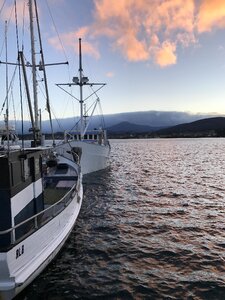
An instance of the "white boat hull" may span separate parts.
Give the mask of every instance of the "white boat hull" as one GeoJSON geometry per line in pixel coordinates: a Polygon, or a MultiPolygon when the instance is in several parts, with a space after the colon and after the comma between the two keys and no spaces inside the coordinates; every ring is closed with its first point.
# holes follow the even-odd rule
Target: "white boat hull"
{"type": "MultiPolygon", "coordinates": [[[[70,150],[72,146],[73,147],[78,147],[82,149],[81,162],[80,161],[82,175],[83,174],[84,175],[101,170],[107,168],[109,162],[110,146],[108,145],[102,145],[94,143],[82,141],[73,140],[68,143],[62,144],[62,148],[66,149],[64,150],[70,150]]],[[[64,151],[63,155],[66,156],[66,154],[64,151]]]]}
{"type": "Polygon", "coordinates": [[[76,193],[74,197],[65,209],[50,221],[43,226],[38,230],[11,249],[8,252],[0,253],[0,300],[7,300],[11,299],[20,292],[38,276],[42,271],[52,260],[55,257],[62,247],[72,230],[79,213],[81,207],[83,190],[82,191],[82,183],[80,186],[79,194],[76,193]]]}

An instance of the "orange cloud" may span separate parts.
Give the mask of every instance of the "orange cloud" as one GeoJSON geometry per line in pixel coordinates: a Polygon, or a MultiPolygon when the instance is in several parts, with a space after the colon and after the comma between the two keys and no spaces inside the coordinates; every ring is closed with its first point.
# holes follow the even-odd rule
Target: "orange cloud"
{"type": "Polygon", "coordinates": [[[126,34],[127,35],[119,38],[117,38],[115,46],[121,50],[125,57],[126,58],[130,61],[144,61],[148,59],[149,58],[149,54],[147,50],[146,46],[144,42],[137,39],[135,35],[132,34],[132,32],[130,32],[126,34]]]}
{"type": "Polygon", "coordinates": [[[199,10],[198,18],[197,23],[197,28],[200,33],[208,31],[210,31],[214,28],[225,28],[225,1],[223,0],[202,0],[201,3],[199,10]]]}
{"type": "MultiPolygon", "coordinates": [[[[72,48],[75,52],[78,52],[78,40],[80,37],[84,38],[82,45],[82,52],[93,56],[97,59],[100,57],[99,51],[97,50],[97,46],[92,43],[87,41],[85,38],[88,34],[89,33],[89,29],[88,27],[84,27],[82,28],[81,28],[75,32],[71,32],[63,34],[60,37],[61,41],[64,46],[64,47],[68,47],[72,48]]],[[[61,51],[62,51],[62,46],[57,36],[52,38],[49,38],[48,41],[53,47],[61,51]]]]}
{"type": "MultiPolygon", "coordinates": [[[[77,41],[79,37],[84,38],[83,47],[83,52],[94,56],[97,60],[100,56],[97,41],[99,37],[107,38],[112,49],[122,54],[125,59],[132,62],[153,60],[152,61],[162,67],[176,64],[177,60],[177,50],[180,47],[188,47],[197,43],[198,37],[201,33],[219,29],[225,28],[225,0],[121,0],[117,1],[113,0],[93,0],[94,6],[92,23],[85,26],[61,35],[61,40],[64,46],[77,51],[77,41]]],[[[17,8],[18,22],[22,22],[24,18],[24,12],[27,11],[27,2],[23,0],[17,0],[17,8]]],[[[1,15],[1,20],[13,19],[14,12],[13,8],[6,3],[1,15]]],[[[58,38],[51,37],[48,42],[55,48],[61,50],[62,48],[58,38]]],[[[48,0],[57,5],[63,3],[67,4],[67,0],[48,0]]],[[[1,6],[4,2],[0,0],[1,6]]],[[[27,19],[27,12],[24,19],[27,19]]]]}
{"type": "Polygon", "coordinates": [[[165,41],[160,49],[156,50],[155,55],[155,61],[159,66],[164,67],[171,65],[176,64],[177,59],[175,53],[176,49],[176,45],[175,44],[168,41],[165,41]]]}
{"type": "MultiPolygon", "coordinates": [[[[18,0],[16,3],[17,21],[18,25],[22,25],[24,21],[27,22],[28,20],[28,16],[27,3],[22,0],[18,0]]],[[[2,21],[9,20],[13,22],[15,22],[15,9],[14,5],[7,5],[7,3],[4,3],[4,8],[1,13],[1,19],[2,21]]],[[[1,3],[3,2],[2,0],[1,3]]],[[[2,3],[1,6],[2,8],[2,3]]]]}
{"type": "Polygon", "coordinates": [[[152,59],[162,67],[176,63],[176,45],[179,44],[186,46],[196,42],[193,34],[194,22],[194,14],[195,6],[193,0],[169,0],[165,1],[159,0],[122,0],[118,1],[106,0],[95,0],[94,22],[92,25],[92,37],[105,36],[111,40],[113,48],[121,52],[126,59],[133,62],[140,61],[147,61],[152,59]],[[173,43],[164,42],[171,39],[173,43]]]}
{"type": "Polygon", "coordinates": [[[156,18],[160,20],[160,25],[166,26],[165,27],[166,31],[169,32],[172,30],[183,30],[186,32],[192,32],[194,27],[194,13],[195,5],[193,0],[169,0],[165,1],[158,1],[159,5],[158,3],[156,10],[157,11],[156,15],[156,18]]]}
{"type": "Polygon", "coordinates": [[[114,72],[108,72],[106,75],[106,76],[111,78],[115,76],[114,72]]]}
{"type": "MultiPolygon", "coordinates": [[[[110,41],[109,45],[115,51],[120,53],[129,61],[135,62],[140,61],[152,61],[162,67],[176,64],[177,60],[177,49],[180,47],[189,47],[198,43],[198,37],[202,32],[211,31],[212,29],[225,28],[225,0],[121,0],[117,1],[113,0],[93,0],[94,4],[93,19],[92,23],[87,26],[63,35],[62,40],[68,47],[76,47],[74,40],[78,37],[85,37],[86,46],[86,52],[98,58],[100,55],[95,41],[100,37],[105,37],[110,41]]],[[[51,44],[58,48],[58,45],[55,39],[50,39],[51,44]]]]}

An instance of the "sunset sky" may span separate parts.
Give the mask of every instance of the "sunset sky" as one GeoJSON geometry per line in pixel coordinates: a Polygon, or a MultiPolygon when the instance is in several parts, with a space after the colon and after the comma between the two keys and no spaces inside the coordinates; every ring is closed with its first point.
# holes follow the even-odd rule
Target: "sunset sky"
{"type": "MultiPolygon", "coordinates": [[[[78,62],[78,38],[82,37],[83,61],[84,71],[91,81],[106,82],[107,86],[98,94],[101,100],[104,113],[113,113],[151,110],[182,111],[225,114],[225,0],[217,0],[106,0],[40,0],[39,15],[45,52],[46,62],[55,62],[69,60],[71,66],[59,66],[55,69],[49,68],[47,71],[49,75],[50,91],[54,108],[57,113],[62,112],[63,117],[71,116],[74,112],[68,103],[68,96],[54,86],[54,83],[69,82],[73,76],[77,76],[78,62]]],[[[1,48],[3,44],[4,21],[9,19],[12,1],[1,1],[1,48]]],[[[18,19],[22,20],[24,4],[28,1],[20,0],[17,4],[18,19]]],[[[19,26],[24,23],[20,21],[19,26]]]]}

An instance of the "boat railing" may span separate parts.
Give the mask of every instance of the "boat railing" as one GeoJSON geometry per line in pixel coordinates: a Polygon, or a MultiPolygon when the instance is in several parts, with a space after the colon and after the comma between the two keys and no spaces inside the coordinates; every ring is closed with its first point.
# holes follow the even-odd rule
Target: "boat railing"
{"type": "Polygon", "coordinates": [[[4,252],[19,243],[33,233],[39,229],[44,225],[54,218],[67,207],[74,197],[77,192],[77,182],[65,195],[62,199],[38,213],[29,218],[10,228],[6,230],[0,232],[0,239],[6,242],[0,245],[0,252],[4,252]]]}

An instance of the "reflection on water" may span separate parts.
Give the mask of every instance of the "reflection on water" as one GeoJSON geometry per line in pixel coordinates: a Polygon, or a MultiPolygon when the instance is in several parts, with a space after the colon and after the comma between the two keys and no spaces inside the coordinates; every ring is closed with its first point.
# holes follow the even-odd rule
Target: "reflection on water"
{"type": "Polygon", "coordinates": [[[225,185],[225,139],[157,139],[153,140],[112,140],[111,168],[85,178],[83,206],[75,227],[67,243],[57,258],[25,291],[20,297],[28,299],[167,299],[224,299],[225,295],[225,185]]]}

